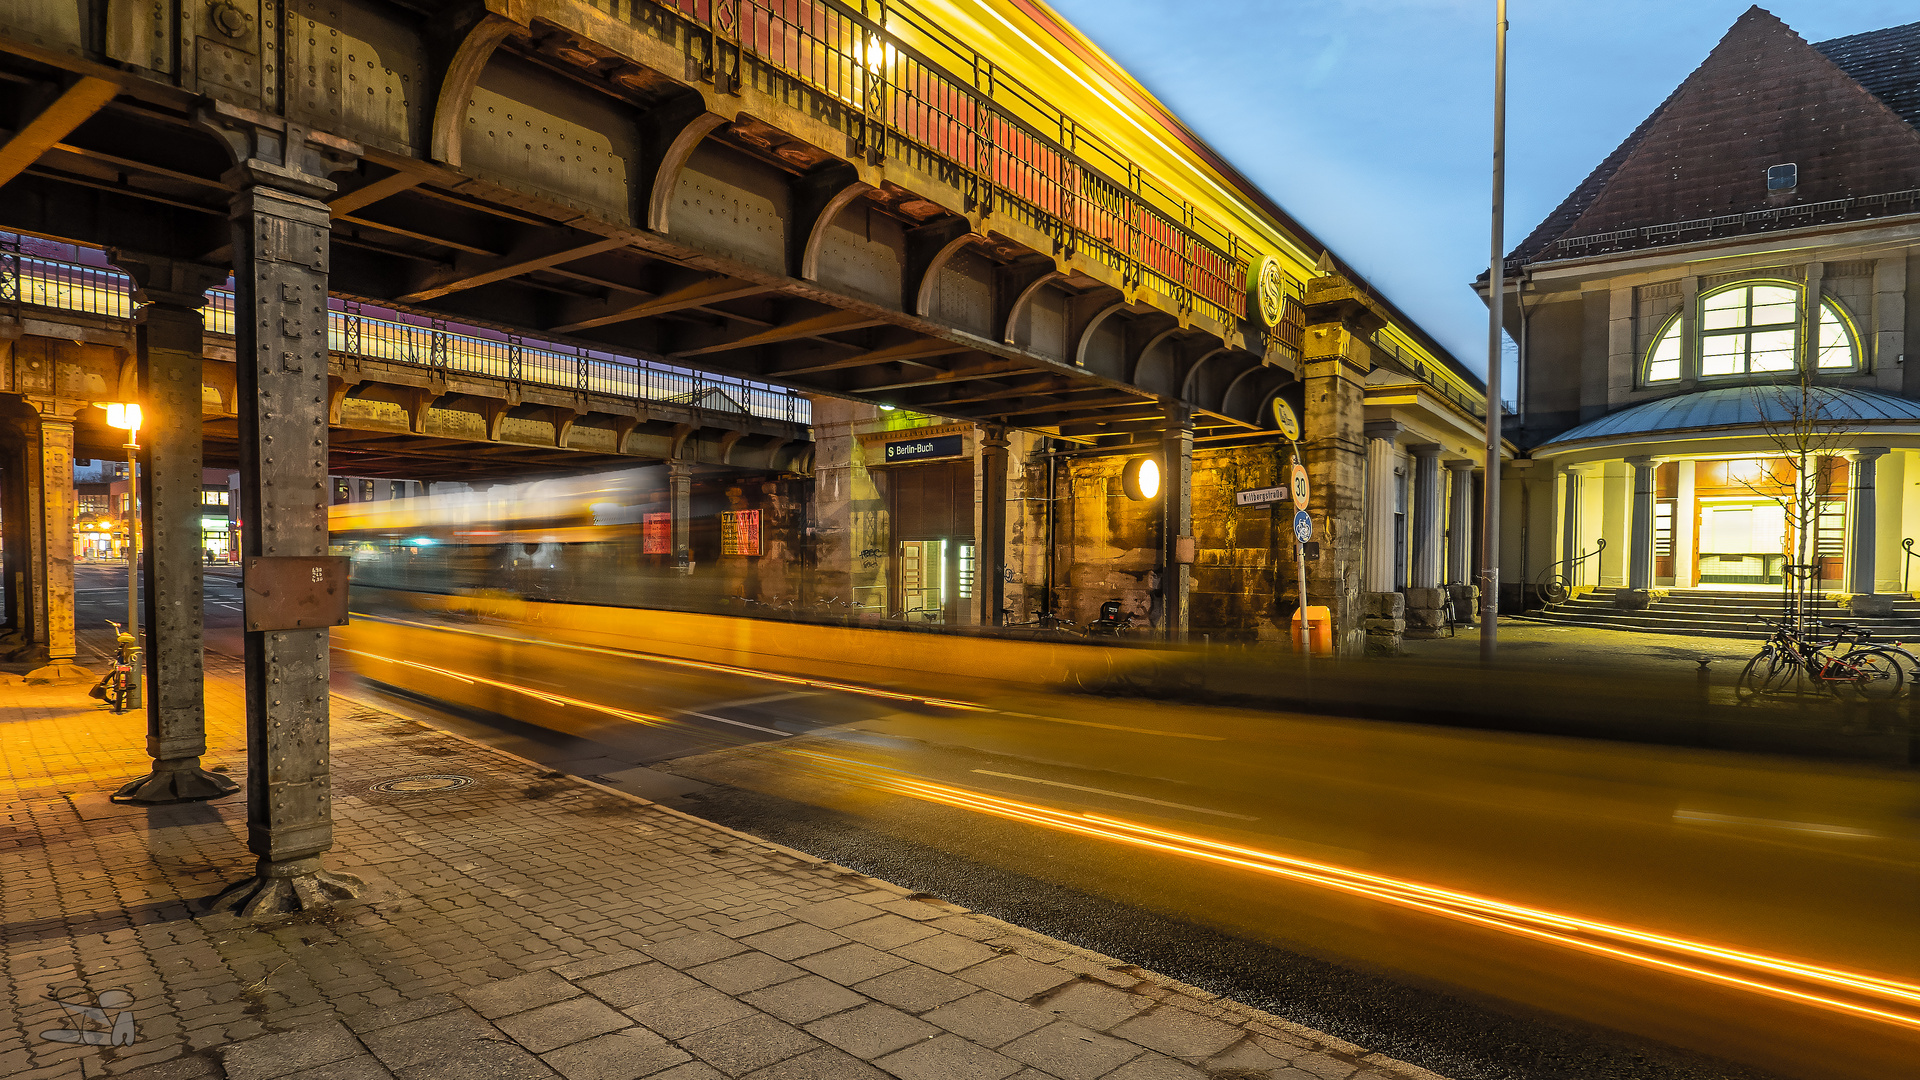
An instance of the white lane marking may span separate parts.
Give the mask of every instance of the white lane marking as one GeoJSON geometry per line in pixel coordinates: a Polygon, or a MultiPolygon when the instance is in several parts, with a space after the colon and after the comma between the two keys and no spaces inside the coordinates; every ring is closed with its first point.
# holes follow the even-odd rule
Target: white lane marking
{"type": "Polygon", "coordinates": [[[673,710],[680,714],[698,717],[717,722],[755,730],[783,737],[792,737],[793,733],[785,732],[774,729],[693,710],[673,710]]]}
{"type": "Polygon", "coordinates": [[[1248,821],[1260,820],[1255,817],[1155,799],[1131,794],[1019,775],[974,768],[974,773],[1067,789],[1144,803],[1248,821]]]}
{"type": "Polygon", "coordinates": [[[1675,822],[1688,823],[1737,825],[1769,828],[1851,838],[1879,838],[1879,834],[1866,830],[1842,826],[1745,817],[1684,809],[1677,809],[1672,817],[1675,822]]]}
{"type": "Polygon", "coordinates": [[[780,693],[707,704],[705,708],[716,709],[761,704],[820,695],[815,691],[801,691],[780,693]]]}
{"type": "Polygon", "coordinates": [[[1203,741],[1227,741],[1225,737],[1199,734],[1168,731],[1069,719],[1001,710],[997,710],[1003,715],[1020,718],[1040,720],[1049,722],[1159,736],[1191,739],[1203,741]]]}

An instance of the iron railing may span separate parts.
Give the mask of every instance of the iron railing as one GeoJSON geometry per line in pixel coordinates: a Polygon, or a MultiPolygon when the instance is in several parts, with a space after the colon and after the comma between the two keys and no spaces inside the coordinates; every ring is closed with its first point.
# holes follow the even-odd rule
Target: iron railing
{"type": "Polygon", "coordinates": [[[1371,339],[1376,347],[1392,355],[1398,365],[1428,386],[1467,411],[1469,415],[1483,417],[1487,414],[1484,397],[1476,397],[1460,389],[1439,365],[1419,354],[1402,349],[1398,343],[1391,340],[1383,329],[1375,331],[1371,339]]]}
{"type": "MultiPolygon", "coordinates": [[[[369,315],[365,305],[330,297],[328,319],[328,349],[349,356],[413,365],[438,372],[477,375],[543,386],[681,405],[709,412],[743,414],[801,425],[811,424],[811,402],[797,392],[606,353],[535,342],[471,327],[452,330],[444,322],[381,309],[369,315]]],[[[129,277],[111,268],[48,259],[0,242],[0,304],[88,313],[113,318],[131,318],[135,312],[129,277]]],[[[205,330],[229,336],[234,332],[234,293],[226,287],[207,292],[205,330]]]]}
{"type": "Polygon", "coordinates": [[[969,209],[1008,215],[1053,238],[1056,253],[1081,252],[1120,272],[1129,284],[1141,284],[1233,329],[1245,312],[1250,247],[1152,179],[1136,163],[942,28],[936,19],[896,0],[590,0],[592,5],[683,51],[693,68],[724,89],[746,82],[838,127],[869,161],[895,156],[962,189],[969,209]]]}

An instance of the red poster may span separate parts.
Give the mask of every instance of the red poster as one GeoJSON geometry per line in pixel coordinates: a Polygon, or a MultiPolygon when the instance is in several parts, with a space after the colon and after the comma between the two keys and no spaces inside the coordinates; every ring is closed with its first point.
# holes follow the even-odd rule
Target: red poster
{"type": "Polygon", "coordinates": [[[671,554],[672,528],[671,513],[647,513],[644,517],[644,554],[671,554]]]}
{"type": "Polygon", "coordinates": [[[761,556],[760,510],[743,511],[726,511],[722,513],[722,555],[761,556]]]}

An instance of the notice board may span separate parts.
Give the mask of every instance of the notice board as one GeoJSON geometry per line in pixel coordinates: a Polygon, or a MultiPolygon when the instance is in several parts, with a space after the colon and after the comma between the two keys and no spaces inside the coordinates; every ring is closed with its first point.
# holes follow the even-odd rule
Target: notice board
{"type": "Polygon", "coordinates": [[[757,510],[725,511],[721,513],[721,555],[726,556],[758,556],[762,555],[761,538],[761,512],[757,510]]]}
{"type": "Polygon", "coordinates": [[[644,514],[643,554],[671,554],[672,530],[672,515],[666,512],[644,514]]]}

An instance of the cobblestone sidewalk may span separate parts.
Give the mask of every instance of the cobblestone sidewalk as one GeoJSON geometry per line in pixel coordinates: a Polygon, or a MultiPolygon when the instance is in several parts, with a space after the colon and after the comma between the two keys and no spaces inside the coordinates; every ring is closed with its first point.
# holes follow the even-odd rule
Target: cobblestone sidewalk
{"type": "MultiPolygon", "coordinates": [[[[333,734],[337,846],[328,863],[376,886],[365,903],[261,925],[198,915],[199,902],[248,872],[242,795],[213,804],[145,809],[113,806],[105,794],[145,769],[143,718],[106,714],[72,687],[34,688],[0,685],[0,931],[7,1008],[0,1022],[0,1077],[30,1080],[123,1076],[140,1080],[337,1080],[494,1078],[932,1080],[1437,1080],[1432,1074],[1125,964],[630,797],[572,779],[435,729],[335,698],[333,734]]],[[[244,778],[244,723],[237,668],[210,657],[208,764],[244,778]]]]}

